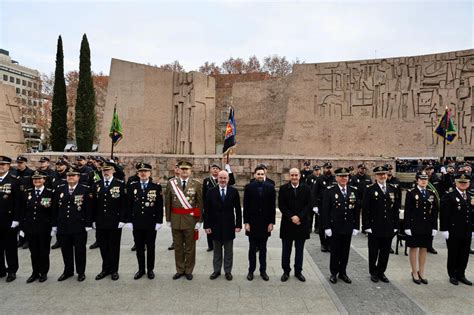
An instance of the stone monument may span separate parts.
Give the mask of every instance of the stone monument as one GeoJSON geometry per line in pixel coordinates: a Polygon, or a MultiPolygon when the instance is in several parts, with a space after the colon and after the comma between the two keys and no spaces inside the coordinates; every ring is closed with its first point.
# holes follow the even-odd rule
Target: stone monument
{"type": "Polygon", "coordinates": [[[26,148],[22,129],[20,108],[16,100],[15,86],[6,85],[0,82],[0,155],[5,155],[12,158],[21,153],[25,152],[26,148]]]}

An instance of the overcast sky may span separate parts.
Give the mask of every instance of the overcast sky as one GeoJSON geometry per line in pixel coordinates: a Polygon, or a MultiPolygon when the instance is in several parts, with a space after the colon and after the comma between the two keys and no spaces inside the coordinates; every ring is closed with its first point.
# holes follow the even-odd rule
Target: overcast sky
{"type": "Polygon", "coordinates": [[[188,71],[196,69],[206,61],[220,63],[230,57],[241,57],[245,59],[254,54],[261,60],[264,56],[275,54],[286,57],[290,60],[299,59],[308,63],[415,55],[474,48],[474,22],[473,1],[278,1],[64,1],[12,1],[0,0],[0,47],[9,51],[12,58],[21,64],[46,73],[54,72],[57,37],[61,34],[63,39],[66,71],[78,69],[80,43],[83,33],[87,34],[91,48],[93,72],[109,73],[111,57],[140,63],[163,64],[178,60],[188,71]]]}

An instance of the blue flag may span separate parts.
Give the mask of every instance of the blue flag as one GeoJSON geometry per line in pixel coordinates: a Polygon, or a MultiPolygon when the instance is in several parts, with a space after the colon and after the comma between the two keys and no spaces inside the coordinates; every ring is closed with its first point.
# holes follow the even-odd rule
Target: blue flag
{"type": "Polygon", "coordinates": [[[234,111],[232,107],[229,114],[229,115],[225,133],[223,150],[223,154],[230,153],[231,149],[236,145],[236,124],[234,116],[234,111]]]}

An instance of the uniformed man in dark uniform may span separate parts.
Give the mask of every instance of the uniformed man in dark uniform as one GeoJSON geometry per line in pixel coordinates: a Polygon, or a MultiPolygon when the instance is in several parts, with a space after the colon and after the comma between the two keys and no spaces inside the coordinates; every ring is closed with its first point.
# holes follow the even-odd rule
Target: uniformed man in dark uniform
{"type": "MultiPolygon", "coordinates": [[[[323,166],[323,173],[316,183],[312,188],[312,192],[313,212],[319,215],[318,221],[321,226],[321,221],[320,212],[318,212],[322,209],[324,194],[324,192],[328,186],[337,185],[335,177],[332,173],[332,166],[331,162],[326,162],[323,166]]],[[[330,252],[330,244],[329,237],[324,233],[324,229],[319,228],[319,235],[321,246],[321,252],[330,252]]]]}
{"type": "MultiPolygon", "coordinates": [[[[102,157],[98,155],[95,159],[95,170],[92,171],[88,173],[88,185],[91,187],[102,180],[102,168],[103,164],[107,161],[102,157]]],[[[99,248],[99,244],[97,240],[97,233],[95,233],[95,240],[89,247],[89,249],[94,249],[99,248]]],[[[83,175],[81,175],[81,179],[84,179],[83,175]]]]}
{"type": "MultiPolygon", "coordinates": [[[[468,162],[466,162],[460,170],[460,173],[463,173],[468,175],[472,177],[472,165],[468,162]]],[[[471,180],[470,185],[468,189],[468,194],[472,197],[470,198],[474,198],[474,181],[471,180]]],[[[474,254],[474,248],[473,250],[471,246],[470,253],[470,254],[474,254]]]]}
{"type": "MultiPolygon", "coordinates": [[[[212,188],[217,186],[218,185],[218,181],[217,177],[219,172],[222,170],[220,166],[216,163],[213,163],[210,167],[210,175],[203,180],[203,191],[202,196],[203,194],[203,200],[207,199],[206,198],[207,192],[212,188]]],[[[213,250],[213,245],[212,236],[211,234],[207,234],[207,240],[208,246],[207,250],[208,252],[213,250]]],[[[205,218],[204,213],[203,213],[203,218],[204,216],[205,218]]],[[[202,211],[205,212],[205,209],[202,211]]]]}
{"type": "Polygon", "coordinates": [[[153,183],[150,179],[152,167],[146,163],[139,163],[138,168],[138,172],[139,180],[130,183],[128,194],[128,221],[132,225],[134,240],[136,247],[136,254],[138,262],[138,270],[134,277],[135,281],[139,279],[145,274],[145,245],[147,250],[147,257],[146,261],[147,275],[148,279],[154,279],[155,253],[155,244],[157,231],[162,228],[163,218],[163,197],[162,188],[159,183],[153,183]]]}
{"type": "Polygon", "coordinates": [[[370,185],[366,188],[362,204],[362,215],[363,229],[368,235],[369,271],[372,281],[376,282],[380,281],[388,283],[389,281],[385,274],[388,263],[392,238],[393,238],[398,229],[399,213],[401,202],[397,187],[387,182],[387,178],[388,168],[384,166],[378,166],[373,169],[376,179],[376,183],[370,185]]]}
{"type": "Polygon", "coordinates": [[[446,167],[446,173],[442,175],[442,178],[440,184],[440,198],[442,198],[446,193],[455,189],[455,165],[456,164],[452,163],[446,167]]]}
{"type": "MultiPolygon", "coordinates": [[[[55,165],[56,169],[48,178],[48,187],[52,188],[53,192],[57,189],[58,186],[67,184],[66,175],[69,164],[66,159],[60,158],[56,161],[55,165]]],[[[56,249],[60,247],[59,243],[56,236],[56,240],[55,242],[51,247],[51,249],[56,249]]]]}
{"type": "Polygon", "coordinates": [[[474,236],[474,199],[467,191],[470,185],[471,177],[466,174],[458,174],[455,179],[456,183],[456,189],[446,194],[441,200],[440,226],[440,230],[446,241],[448,250],[447,267],[451,283],[457,285],[461,283],[472,286],[472,282],[466,278],[465,271],[468,264],[471,241],[474,236]]]}
{"type": "MultiPolygon", "coordinates": [[[[425,170],[429,177],[428,188],[433,191],[436,197],[436,201],[439,205],[440,199],[440,178],[434,171],[434,166],[430,164],[426,166],[425,170]]],[[[436,249],[432,246],[426,250],[432,254],[436,254],[438,253],[436,249]]]]}
{"type": "Polygon", "coordinates": [[[97,170],[95,166],[95,157],[91,155],[88,155],[87,158],[86,165],[92,169],[93,171],[97,170]]]}
{"type": "Polygon", "coordinates": [[[358,172],[354,175],[352,176],[349,185],[357,187],[360,196],[361,199],[362,197],[366,187],[371,184],[372,184],[372,181],[369,175],[366,174],[367,168],[364,163],[360,163],[358,166],[358,172]]]}
{"type": "Polygon", "coordinates": [[[300,179],[300,183],[308,184],[308,180],[309,176],[311,176],[313,172],[310,167],[311,164],[310,161],[304,161],[303,169],[300,172],[301,176],[300,179]]]}
{"type": "MultiPolygon", "coordinates": [[[[53,175],[54,171],[50,166],[50,160],[48,157],[44,156],[40,158],[37,169],[47,175],[48,177],[53,175]]],[[[46,184],[47,186],[47,181],[46,184]]]]}
{"type": "Polygon", "coordinates": [[[337,277],[347,283],[351,283],[351,279],[347,276],[346,269],[350,250],[351,238],[359,233],[360,219],[360,203],[359,194],[356,187],[348,185],[348,179],[350,171],[346,168],[340,168],[335,171],[337,185],[327,187],[324,193],[323,202],[321,213],[321,224],[325,234],[332,239],[331,240],[330,273],[331,271],[330,282],[337,283],[337,277]]]}
{"type": "Polygon", "coordinates": [[[19,224],[21,220],[21,200],[20,183],[16,176],[10,172],[11,159],[5,156],[0,156],[0,278],[7,276],[6,281],[10,282],[16,279],[16,273],[18,269],[17,233],[19,224]],[[7,263],[7,267],[5,267],[5,258],[7,263]]]}
{"type": "Polygon", "coordinates": [[[58,279],[58,281],[66,280],[74,275],[74,261],[76,266],[76,271],[78,275],[78,281],[85,281],[87,231],[92,230],[92,194],[88,186],[79,183],[80,177],[80,172],[72,167],[67,170],[67,184],[62,184],[57,187],[53,201],[53,222],[52,235],[56,234],[60,245],[65,267],[63,273],[58,279]]]}
{"type": "Polygon", "coordinates": [[[49,256],[50,252],[51,232],[53,215],[52,210],[52,202],[54,195],[53,190],[45,186],[47,175],[44,171],[35,171],[32,175],[33,187],[26,189],[23,195],[24,216],[22,225],[25,236],[28,242],[31,255],[32,269],[32,275],[27,279],[27,283],[31,283],[39,279],[39,283],[47,280],[47,275],[49,270],[50,264],[49,256]]]}
{"type": "Polygon", "coordinates": [[[97,240],[99,244],[102,261],[102,269],[95,279],[100,280],[111,274],[111,279],[115,281],[119,279],[118,268],[119,268],[120,246],[122,230],[127,220],[126,218],[127,200],[125,193],[125,185],[123,181],[114,177],[114,163],[110,162],[105,162],[102,168],[103,179],[93,185],[92,190],[94,197],[94,214],[93,221],[95,224],[97,240]]]}
{"type": "MultiPolygon", "coordinates": [[[[20,183],[20,191],[23,192],[28,188],[32,186],[31,177],[33,171],[29,168],[27,164],[28,160],[26,157],[19,155],[16,160],[17,167],[16,168],[16,175],[20,183]]],[[[28,243],[26,239],[22,236],[23,232],[19,234],[18,239],[17,246],[27,250],[28,247],[28,243]]],[[[19,229],[20,233],[22,231],[22,227],[20,223],[19,229]]],[[[24,211],[22,208],[22,213],[24,211]]]]}
{"type": "MultiPolygon", "coordinates": [[[[313,173],[309,176],[307,178],[306,185],[309,186],[311,192],[313,188],[320,177],[321,175],[321,167],[318,165],[314,165],[313,168],[313,173]]],[[[308,214],[309,220],[308,225],[309,231],[311,234],[313,227],[313,217],[314,219],[314,233],[318,234],[319,232],[318,225],[319,227],[318,220],[318,215],[316,215],[314,211],[309,211],[308,214]]]]}
{"type": "Polygon", "coordinates": [[[86,157],[82,155],[78,155],[80,156],[77,156],[75,162],[76,168],[80,173],[80,183],[82,184],[89,185],[90,173],[94,170],[88,166],[87,167],[86,157]]]}
{"type": "MultiPolygon", "coordinates": [[[[394,175],[393,170],[393,166],[390,164],[385,164],[385,166],[388,170],[387,177],[387,183],[392,185],[397,189],[397,193],[399,200],[402,200],[402,194],[401,183],[399,179],[395,176],[394,175]]],[[[391,246],[390,250],[390,254],[394,254],[395,252],[391,246]]],[[[397,226],[399,225],[397,222],[397,226]]]]}

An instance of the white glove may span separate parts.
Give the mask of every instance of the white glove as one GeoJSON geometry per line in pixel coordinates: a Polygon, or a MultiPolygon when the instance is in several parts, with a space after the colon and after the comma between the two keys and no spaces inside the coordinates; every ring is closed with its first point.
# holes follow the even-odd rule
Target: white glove
{"type": "Polygon", "coordinates": [[[325,231],[325,235],[329,237],[333,236],[332,235],[332,230],[330,229],[326,229],[325,231]]]}
{"type": "Polygon", "coordinates": [[[397,233],[398,230],[396,229],[394,229],[394,233],[397,233]]]}
{"type": "Polygon", "coordinates": [[[474,239],[474,232],[472,232],[471,238],[474,239]]]}
{"type": "Polygon", "coordinates": [[[12,229],[18,227],[19,226],[19,222],[17,221],[12,221],[11,227],[12,229]]]}
{"type": "Polygon", "coordinates": [[[319,214],[319,210],[318,207],[313,207],[313,212],[316,212],[314,213],[319,214]]]}
{"type": "Polygon", "coordinates": [[[160,230],[162,226],[162,224],[158,223],[156,223],[155,228],[156,231],[160,230]]]}
{"type": "Polygon", "coordinates": [[[195,230],[199,230],[201,226],[201,223],[199,222],[198,221],[195,225],[195,230]]]}
{"type": "Polygon", "coordinates": [[[442,231],[441,233],[444,239],[447,240],[449,239],[449,231],[442,231]]]}
{"type": "Polygon", "coordinates": [[[93,222],[92,224],[92,228],[95,229],[96,229],[96,222],[93,222]]]}
{"type": "Polygon", "coordinates": [[[372,233],[372,232],[371,228],[367,229],[364,231],[367,233],[372,233]]]}
{"type": "Polygon", "coordinates": [[[437,233],[437,230],[432,229],[434,230],[432,230],[432,234],[433,238],[437,233]]]}
{"type": "Polygon", "coordinates": [[[133,231],[133,224],[131,223],[127,223],[126,226],[128,228],[132,231],[133,231]]]}
{"type": "Polygon", "coordinates": [[[447,172],[446,168],[444,166],[442,167],[441,167],[440,171],[442,174],[446,174],[447,172]]]}
{"type": "Polygon", "coordinates": [[[167,220],[166,225],[171,228],[171,223],[172,222],[168,221],[167,220]]]}
{"type": "Polygon", "coordinates": [[[411,236],[412,236],[411,229],[406,229],[405,232],[406,235],[411,236]]]}
{"type": "Polygon", "coordinates": [[[229,172],[227,173],[232,173],[232,172],[231,168],[229,164],[225,164],[225,168],[224,166],[225,171],[229,172]]]}
{"type": "Polygon", "coordinates": [[[125,225],[125,223],[121,222],[119,222],[118,227],[118,229],[122,229],[125,225]]]}
{"type": "Polygon", "coordinates": [[[91,228],[93,227],[85,227],[85,231],[87,232],[93,229],[91,228]]]}
{"type": "Polygon", "coordinates": [[[356,236],[359,232],[359,230],[355,229],[353,229],[352,236],[356,236]]]}
{"type": "Polygon", "coordinates": [[[57,233],[57,227],[52,227],[51,234],[50,233],[51,237],[54,237],[57,233]]]}

